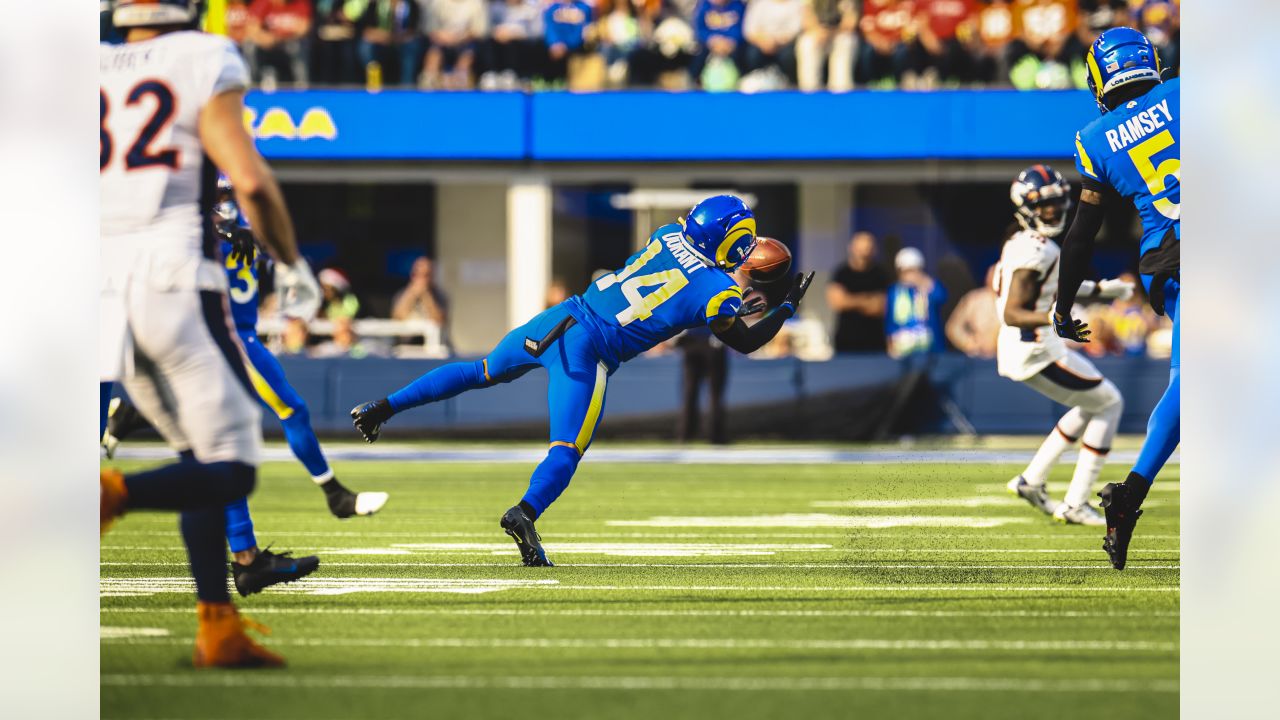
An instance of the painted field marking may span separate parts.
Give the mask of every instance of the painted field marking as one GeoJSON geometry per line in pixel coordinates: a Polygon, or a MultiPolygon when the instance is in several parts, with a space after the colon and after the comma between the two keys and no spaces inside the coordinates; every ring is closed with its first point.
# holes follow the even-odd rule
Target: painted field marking
{"type": "MultiPolygon", "coordinates": [[[[499,649],[717,650],[784,650],[975,652],[1103,652],[1162,653],[1177,652],[1179,643],[1154,641],[1075,640],[960,640],[864,638],[803,640],[756,638],[471,638],[449,637],[411,638],[272,638],[272,646],[368,648],[499,649]]],[[[184,645],[194,641],[193,637],[135,637],[103,638],[111,644],[146,645],[184,645]]]]}
{"type": "MultiPolygon", "coordinates": [[[[1100,557],[1095,564],[1063,565],[973,565],[960,563],[948,564],[853,563],[831,562],[761,563],[748,562],[738,563],[599,563],[557,562],[556,567],[575,568],[702,569],[837,569],[860,570],[896,569],[939,570],[1019,570],[1032,571],[1055,570],[1112,570],[1112,566],[1100,557]]],[[[521,565],[495,562],[322,562],[323,567],[370,567],[469,568],[507,568],[523,570],[521,565]]],[[[102,567],[171,567],[177,569],[183,566],[183,562],[99,562],[102,567]]],[[[1136,571],[1149,570],[1179,570],[1181,565],[1131,565],[1126,567],[1136,571]]],[[[493,554],[518,556],[518,550],[493,554]]]]}
{"type": "Polygon", "coordinates": [[[174,674],[102,674],[99,680],[104,687],[247,687],[311,689],[394,689],[635,690],[727,691],[767,692],[808,691],[904,691],[1065,693],[1126,692],[1177,693],[1180,687],[1176,681],[1153,681],[1137,682],[1125,680],[956,677],[821,677],[575,676],[385,676],[218,673],[178,673],[174,674]]]}
{"type": "MultiPolygon", "coordinates": [[[[316,615],[425,616],[505,616],[518,617],[541,616],[569,617],[718,617],[867,618],[996,618],[1000,619],[1125,618],[1181,618],[1178,611],[1041,611],[1019,610],[1001,611],[929,610],[716,610],[682,609],[657,610],[488,608],[391,608],[356,605],[343,606],[265,607],[253,606],[251,614],[316,615]]],[[[190,615],[190,606],[165,608],[143,607],[103,607],[99,612],[115,614],[171,613],[190,615]]]]}
{"type": "MultiPolygon", "coordinates": [[[[543,545],[549,553],[564,554],[596,554],[610,556],[641,557],[761,556],[784,552],[808,552],[833,549],[830,544],[749,544],[727,543],[566,543],[550,542],[543,545]]],[[[433,553],[450,553],[477,551],[495,555],[516,555],[519,551],[509,542],[497,543],[395,543],[393,547],[402,549],[433,553]]]]}
{"type": "Polygon", "coordinates": [[[1025,501],[1018,498],[989,495],[987,496],[936,498],[881,499],[822,500],[812,501],[809,505],[819,508],[883,509],[953,507],[971,508],[986,507],[1013,507],[1025,505],[1025,501]]]}
{"type": "MultiPolygon", "coordinates": [[[[601,531],[597,532],[554,532],[557,538],[619,538],[708,539],[748,538],[849,539],[850,534],[830,532],[756,532],[744,533],[722,532],[632,532],[601,531]]],[[[494,538],[495,531],[456,532],[378,531],[361,532],[327,531],[294,531],[273,529],[272,535],[295,537],[344,538],[494,538]]],[[[1079,535],[1066,530],[1056,533],[928,533],[928,539],[963,539],[987,541],[993,539],[1006,539],[1086,541],[1095,545],[1098,539],[1093,535],[1079,535]]],[[[166,526],[167,530],[141,530],[127,529],[119,531],[130,536],[160,537],[174,539],[180,538],[178,531],[170,527],[173,523],[156,523],[166,526]]],[[[1143,534],[1143,540],[1178,540],[1182,536],[1175,534],[1143,534]]],[[[146,522],[145,516],[132,516],[126,522],[135,526],[146,522]]],[[[918,537],[917,533],[900,533],[904,537],[918,537]]],[[[103,549],[122,548],[124,546],[103,546],[103,549]]],[[[887,533],[881,537],[892,537],[899,534],[887,533]]],[[[172,547],[181,547],[179,539],[172,547]]],[[[153,549],[148,546],[135,549],[153,549]]]]}
{"type": "Polygon", "coordinates": [[[101,640],[111,640],[141,638],[154,638],[170,636],[170,631],[162,628],[140,627],[124,627],[100,626],[99,631],[101,640]]]}
{"type": "Polygon", "coordinates": [[[644,520],[607,520],[606,525],[613,527],[767,527],[812,528],[819,527],[869,529],[899,527],[955,527],[988,528],[1014,524],[1030,524],[1033,518],[1015,517],[933,516],[891,515],[851,516],[814,513],[790,513],[788,514],[740,516],[657,516],[644,520]]]}
{"type": "MultiPolygon", "coordinates": [[[[1075,554],[1097,556],[1097,548],[1017,548],[1011,549],[989,548],[932,548],[928,547],[892,548],[844,548],[828,546],[826,553],[851,554],[1038,554],[1075,554]]],[[[319,547],[306,549],[308,553],[320,555],[402,555],[431,554],[431,551],[382,552],[380,548],[369,548],[367,553],[359,548],[342,548],[319,547]]],[[[180,545],[156,545],[152,546],[102,546],[103,551],[165,551],[185,554],[186,550],[180,545]]],[[[1175,547],[1167,549],[1139,548],[1130,550],[1129,554],[1169,555],[1176,556],[1180,555],[1179,549],[1175,547]]],[[[515,554],[514,550],[509,552],[503,551],[486,552],[472,551],[455,553],[460,554],[508,555],[515,554]]],[[[125,565],[130,563],[113,562],[102,564],[125,565]]]]}
{"type": "MultiPolygon", "coordinates": [[[[272,594],[337,595],[363,592],[444,593],[470,594],[516,590],[560,590],[634,593],[641,592],[734,593],[745,594],[762,593],[947,593],[1076,593],[1095,594],[1118,593],[1179,593],[1179,586],[1065,586],[1043,585],[1025,586],[998,584],[935,585],[796,586],[672,585],[566,585],[554,580],[391,578],[318,578],[314,576],[271,589],[272,594]]],[[[192,593],[195,584],[189,577],[154,577],[150,578],[100,578],[100,596],[107,597],[132,596],[170,593],[192,593]]]]}

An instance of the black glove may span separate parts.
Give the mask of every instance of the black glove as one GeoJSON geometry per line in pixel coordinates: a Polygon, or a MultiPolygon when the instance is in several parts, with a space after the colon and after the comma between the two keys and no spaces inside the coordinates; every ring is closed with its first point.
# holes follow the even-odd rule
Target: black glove
{"type": "Polygon", "coordinates": [[[232,261],[250,264],[255,260],[256,245],[253,235],[249,230],[242,228],[236,228],[227,232],[222,233],[224,238],[233,245],[228,256],[232,261]]]}
{"type": "MultiPolygon", "coordinates": [[[[737,317],[746,317],[755,315],[764,311],[767,306],[767,302],[763,296],[758,295],[750,301],[745,301],[736,314],[737,317]]],[[[749,287],[743,291],[744,298],[752,293],[755,288],[749,287]]]]}
{"type": "Polygon", "coordinates": [[[1065,316],[1056,310],[1053,314],[1053,324],[1055,332],[1062,338],[1081,343],[1089,343],[1088,337],[1091,333],[1086,323],[1073,317],[1069,314],[1065,316]]]}
{"type": "Polygon", "coordinates": [[[794,277],[793,284],[782,302],[779,306],[780,310],[784,308],[793,316],[798,312],[799,306],[811,283],[815,273],[810,271],[809,273],[797,273],[794,277]]]}

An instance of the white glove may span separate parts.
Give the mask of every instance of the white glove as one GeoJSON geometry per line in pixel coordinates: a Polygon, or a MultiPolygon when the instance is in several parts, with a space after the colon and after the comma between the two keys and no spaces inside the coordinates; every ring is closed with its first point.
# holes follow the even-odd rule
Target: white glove
{"type": "Polygon", "coordinates": [[[321,305],[321,291],[317,282],[305,260],[300,257],[291,265],[279,262],[275,263],[275,284],[279,297],[279,309],[286,317],[295,317],[307,321],[314,318],[321,305]]]}
{"type": "Polygon", "coordinates": [[[1106,279],[1098,282],[1098,297],[1102,299],[1117,300],[1127,301],[1133,296],[1135,288],[1134,283],[1127,281],[1116,279],[1106,279]]]}

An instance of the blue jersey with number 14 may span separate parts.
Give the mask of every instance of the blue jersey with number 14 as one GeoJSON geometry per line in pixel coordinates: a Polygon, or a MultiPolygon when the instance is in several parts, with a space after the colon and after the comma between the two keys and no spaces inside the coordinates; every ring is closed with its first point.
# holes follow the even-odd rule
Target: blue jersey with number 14
{"type": "Polygon", "coordinates": [[[1180,132],[1179,79],[1175,78],[1157,85],[1143,96],[1123,104],[1089,124],[1076,135],[1076,167],[1082,175],[1106,184],[1134,203],[1143,223],[1142,254],[1158,246],[1171,228],[1180,241],[1180,132]]]}
{"type": "Polygon", "coordinates": [[[597,352],[611,369],[688,329],[723,319],[734,319],[742,305],[742,291],[728,274],[719,269],[708,266],[686,249],[680,225],[672,223],[655,230],[645,248],[629,258],[624,268],[601,277],[582,295],[571,298],[566,304],[568,312],[591,332],[597,352]]]}

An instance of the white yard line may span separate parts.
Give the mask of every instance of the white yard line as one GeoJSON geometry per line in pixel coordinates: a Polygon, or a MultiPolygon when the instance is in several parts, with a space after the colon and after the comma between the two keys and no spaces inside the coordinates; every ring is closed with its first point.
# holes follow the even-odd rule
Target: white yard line
{"type": "MultiPolygon", "coordinates": [[[[1109,610],[1087,611],[1041,611],[1019,610],[999,611],[931,610],[709,610],[687,609],[651,610],[513,608],[392,608],[345,604],[340,606],[270,607],[255,606],[245,612],[250,615],[278,614],[287,615],[346,615],[351,614],[375,616],[507,616],[520,618],[539,617],[726,617],[736,618],[769,617],[816,618],[993,618],[1002,619],[1180,618],[1177,611],[1115,611],[1109,610]]],[[[170,613],[188,615],[192,612],[188,605],[169,608],[139,607],[102,607],[100,612],[110,614],[137,614],[170,613]]]]}
{"type": "MultiPolygon", "coordinates": [[[[974,652],[1105,652],[1172,653],[1178,650],[1177,642],[1092,640],[957,640],[868,638],[803,640],[756,638],[471,638],[449,637],[411,638],[272,638],[272,646],[362,648],[500,649],[713,650],[783,650],[974,652]]],[[[135,645],[184,645],[193,642],[195,638],[134,636],[130,637],[103,638],[103,643],[135,645]]]]}
{"type": "MultiPolygon", "coordinates": [[[[746,533],[707,531],[703,532],[554,532],[556,538],[656,538],[667,539],[782,538],[811,539],[851,539],[850,533],[765,531],[746,533]]],[[[492,531],[459,532],[399,531],[293,531],[272,529],[272,536],[336,538],[343,537],[368,538],[492,538],[497,534],[492,531]]],[[[928,539],[962,539],[986,541],[996,539],[1052,540],[1085,541],[1095,545],[1099,539],[1094,535],[1080,535],[1064,530],[1057,533],[1024,534],[1016,533],[929,533],[928,539]]],[[[144,516],[135,517],[131,516],[126,522],[136,527],[149,522],[165,526],[166,530],[138,530],[130,528],[120,531],[130,536],[176,538],[181,537],[171,522],[155,522],[144,516]]],[[[1182,536],[1175,534],[1140,535],[1143,540],[1178,540],[1182,536]]],[[[914,532],[901,534],[916,537],[914,532]]]]}
{"type": "Polygon", "coordinates": [[[418,689],[613,690],[736,691],[754,692],[821,691],[901,691],[1067,693],[1131,692],[1178,693],[1178,682],[1161,680],[1137,682],[1126,680],[953,677],[754,677],[575,676],[399,676],[305,675],[269,673],[178,673],[174,674],[105,674],[100,677],[101,685],[112,687],[187,687],[295,689],[368,689],[375,690],[418,689]]]}
{"type": "MultiPolygon", "coordinates": [[[[838,562],[756,563],[599,563],[557,562],[555,566],[563,568],[602,568],[707,569],[838,569],[861,570],[890,569],[952,570],[1113,570],[1105,560],[1099,558],[1097,563],[1085,565],[1014,565],[921,564],[845,563],[838,562]]],[[[497,568],[523,568],[517,564],[497,562],[419,562],[411,561],[389,562],[339,562],[322,561],[322,567],[386,567],[459,568],[474,567],[497,568]]],[[[100,566],[127,567],[164,567],[181,568],[184,563],[176,562],[99,562],[100,566]]],[[[1129,565],[1128,570],[1178,570],[1180,565],[1129,565]]],[[[497,554],[518,556],[518,552],[512,551],[497,554]]]]}

